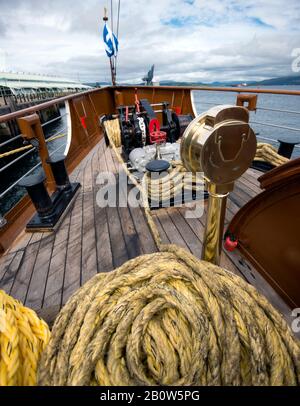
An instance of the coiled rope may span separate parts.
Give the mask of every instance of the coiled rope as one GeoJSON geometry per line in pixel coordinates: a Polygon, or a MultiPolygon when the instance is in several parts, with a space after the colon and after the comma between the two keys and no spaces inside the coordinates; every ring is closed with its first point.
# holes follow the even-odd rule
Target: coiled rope
{"type": "Polygon", "coordinates": [[[121,133],[119,121],[119,119],[115,119],[111,120],[107,120],[103,123],[105,130],[107,136],[108,136],[110,142],[110,146],[112,149],[112,143],[117,148],[118,148],[122,146],[121,133]]]}
{"type": "MultiPolygon", "coordinates": [[[[160,252],[135,258],[111,273],[97,275],[73,295],[61,312],[54,325],[50,342],[42,357],[39,368],[39,385],[101,385],[106,386],[135,385],[300,385],[300,346],[282,317],[257,290],[235,275],[211,264],[199,260],[178,246],[162,244],[147,204],[145,209],[148,222],[160,252]]],[[[124,164],[124,169],[145,197],[145,192],[124,164]]],[[[119,151],[110,140],[118,159],[122,161],[119,151]]]]}
{"type": "Polygon", "coordinates": [[[201,261],[177,246],[167,246],[162,252],[143,256],[130,261],[112,273],[97,275],[75,294],[63,309],[55,322],[50,342],[42,357],[39,369],[39,385],[100,385],[104,386],[169,385],[298,385],[300,381],[300,348],[285,322],[276,310],[251,286],[238,277],[214,265],[201,261]]]}
{"type": "Polygon", "coordinates": [[[41,354],[48,342],[50,337],[50,332],[46,323],[37,317],[35,312],[25,307],[19,302],[15,300],[4,292],[0,290],[0,386],[32,386],[36,385],[38,364],[41,354]]]}
{"type": "MultiPolygon", "coordinates": [[[[147,198],[152,201],[159,202],[172,199],[182,192],[182,190],[189,191],[199,192],[204,190],[204,179],[200,179],[193,175],[192,178],[187,177],[187,169],[183,166],[182,161],[171,161],[171,168],[168,172],[168,174],[156,179],[145,175],[144,180],[146,184],[144,189],[147,191],[147,198]]],[[[110,146],[114,151],[117,156],[119,161],[123,167],[127,167],[118,150],[116,149],[122,146],[120,126],[118,119],[108,120],[104,122],[104,126],[106,135],[109,138],[110,146]]],[[[126,171],[131,180],[133,176],[127,169],[126,171]]]]}
{"type": "Polygon", "coordinates": [[[183,166],[182,161],[171,161],[171,168],[167,174],[163,174],[163,177],[159,176],[156,178],[152,177],[149,173],[145,178],[147,193],[150,200],[159,202],[168,201],[178,195],[181,199],[183,190],[185,193],[192,192],[199,192],[204,190],[204,179],[205,178],[193,175],[189,176],[185,167],[183,166]]]}
{"type": "Polygon", "coordinates": [[[256,160],[267,162],[277,167],[286,163],[289,162],[289,159],[278,154],[276,148],[271,145],[267,143],[258,143],[257,148],[255,159],[256,160]]]}

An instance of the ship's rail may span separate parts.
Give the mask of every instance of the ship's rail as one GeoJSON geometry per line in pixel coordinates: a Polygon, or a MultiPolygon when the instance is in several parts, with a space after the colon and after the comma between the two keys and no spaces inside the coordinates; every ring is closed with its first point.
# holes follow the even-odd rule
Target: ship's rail
{"type": "MultiPolygon", "coordinates": [[[[130,105],[135,103],[135,89],[138,89],[139,98],[146,98],[154,105],[164,101],[169,102],[172,107],[180,107],[182,114],[197,114],[193,96],[193,91],[206,92],[218,92],[252,95],[268,94],[275,95],[285,95],[293,97],[300,97],[300,91],[242,88],[227,88],[199,86],[180,87],[160,86],[156,87],[134,86],[117,86],[91,90],[58,98],[21,110],[0,117],[0,126],[4,126],[17,128],[21,131],[11,138],[0,142],[0,154],[16,149],[16,144],[33,135],[38,141],[38,146],[29,144],[25,145],[26,149],[12,157],[12,160],[1,165],[0,158],[0,176],[11,177],[11,182],[6,188],[0,191],[0,201],[7,198],[9,193],[13,193],[19,182],[24,178],[42,167],[47,177],[47,188],[51,194],[55,189],[55,184],[51,170],[46,161],[52,155],[64,149],[67,170],[70,174],[102,137],[102,131],[99,125],[99,117],[104,114],[115,114],[117,105],[130,105]],[[55,123],[60,117],[55,118],[43,124],[39,121],[39,125],[32,126],[30,135],[22,123],[23,119],[32,115],[39,115],[45,110],[63,102],[66,107],[65,118],[67,122],[66,128],[62,129],[46,141],[44,132],[48,125],[55,123]],[[32,168],[24,167],[24,171],[15,179],[12,175],[16,167],[22,168],[22,163],[29,159],[33,153],[38,154],[38,162],[34,164],[32,168]],[[66,142],[50,152],[48,148],[52,138],[65,136],[66,142]]],[[[6,250],[11,243],[22,230],[33,213],[34,209],[28,196],[20,195],[20,200],[6,211],[0,214],[0,253],[6,250]]],[[[300,111],[285,109],[274,109],[258,105],[255,110],[269,111],[275,114],[279,113],[299,115],[300,111]]],[[[264,122],[260,125],[279,128],[296,133],[300,132],[300,128],[284,125],[264,122]]],[[[266,141],[275,143],[277,140],[258,134],[258,138],[266,141]]],[[[202,104],[212,105],[223,104],[216,100],[210,101],[203,100],[202,104]]],[[[251,120],[255,123],[252,115],[251,120]]]]}
{"type": "Polygon", "coordinates": [[[43,101],[44,100],[48,100],[68,95],[78,93],[74,90],[69,89],[63,90],[44,90],[32,92],[23,92],[16,94],[9,93],[4,91],[0,88],[0,105],[7,106],[14,104],[18,105],[19,104],[23,104],[43,101]]]}

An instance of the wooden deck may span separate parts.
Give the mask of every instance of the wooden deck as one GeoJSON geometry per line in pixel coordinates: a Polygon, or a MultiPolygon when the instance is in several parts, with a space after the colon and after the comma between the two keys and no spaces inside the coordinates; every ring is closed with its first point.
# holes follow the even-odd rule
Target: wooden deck
{"type": "MultiPolygon", "coordinates": [[[[111,171],[116,172],[118,164],[112,151],[106,148],[103,140],[91,152],[72,174],[71,179],[79,181],[82,186],[74,204],[55,233],[51,234],[35,234],[23,233],[8,252],[0,258],[0,288],[40,313],[50,323],[61,307],[80,286],[99,272],[108,272],[139,255],[156,251],[156,247],[141,208],[99,208],[96,203],[96,195],[101,186],[95,182],[99,172],[111,171]]],[[[177,244],[185,248],[200,258],[205,219],[205,212],[201,219],[186,219],[184,214],[187,208],[168,208],[152,212],[164,242],[177,244]]],[[[256,287],[289,319],[290,310],[259,274],[236,253],[230,254],[223,252],[221,266],[241,276],[256,287]]],[[[250,169],[236,184],[235,190],[230,196],[226,218],[226,222],[230,221],[239,208],[261,191],[257,179],[260,173],[250,169]]]]}

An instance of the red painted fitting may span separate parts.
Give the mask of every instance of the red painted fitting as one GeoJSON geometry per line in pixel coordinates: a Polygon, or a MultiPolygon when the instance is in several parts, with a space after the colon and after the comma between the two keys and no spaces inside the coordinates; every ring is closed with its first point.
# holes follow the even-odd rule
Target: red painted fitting
{"type": "Polygon", "coordinates": [[[137,89],[135,89],[135,98],[136,112],[139,113],[140,113],[140,102],[138,98],[137,89]]]}
{"type": "Polygon", "coordinates": [[[158,144],[165,143],[167,138],[167,133],[162,131],[152,131],[150,134],[150,143],[153,144],[158,144]]]}
{"type": "Polygon", "coordinates": [[[158,120],[159,119],[152,119],[149,124],[149,132],[150,134],[156,131],[160,131],[160,124],[158,120]]]}
{"type": "Polygon", "coordinates": [[[86,118],[88,117],[84,116],[82,117],[80,117],[81,124],[84,129],[87,129],[86,118]]]}
{"type": "Polygon", "coordinates": [[[227,236],[226,240],[225,238],[224,248],[229,252],[234,252],[238,245],[238,240],[233,240],[229,237],[231,236],[227,236]]]}
{"type": "Polygon", "coordinates": [[[178,115],[181,115],[181,110],[182,112],[181,107],[176,106],[174,107],[173,108],[174,112],[178,115]]]}

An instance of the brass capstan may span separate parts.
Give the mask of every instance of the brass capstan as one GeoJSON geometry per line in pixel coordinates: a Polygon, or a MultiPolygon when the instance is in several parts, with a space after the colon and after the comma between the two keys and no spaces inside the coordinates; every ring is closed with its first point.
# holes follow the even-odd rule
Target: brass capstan
{"type": "Polygon", "coordinates": [[[249,123],[249,111],[243,107],[227,105],[221,105],[213,108],[193,120],[184,133],[181,145],[181,158],[184,165],[190,172],[203,172],[209,194],[209,198],[205,233],[201,258],[219,266],[222,244],[227,198],[229,194],[234,188],[234,183],[250,166],[255,156],[257,144],[256,137],[249,123]]]}

